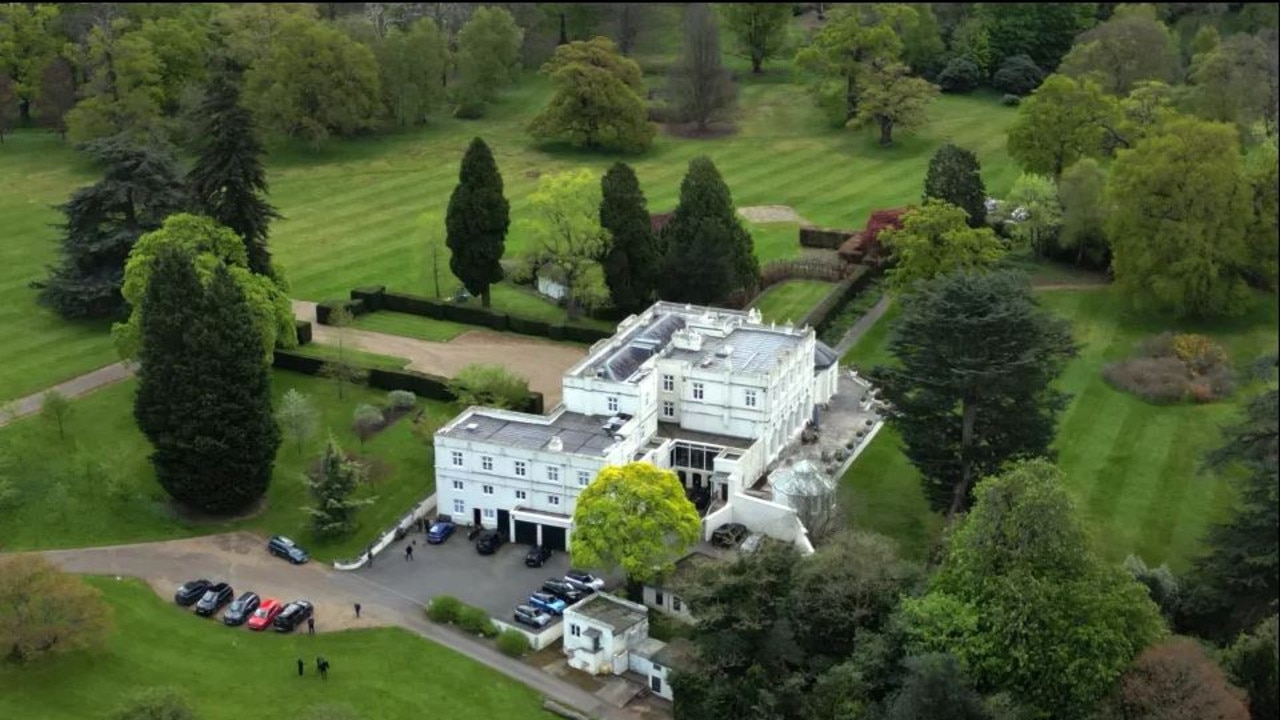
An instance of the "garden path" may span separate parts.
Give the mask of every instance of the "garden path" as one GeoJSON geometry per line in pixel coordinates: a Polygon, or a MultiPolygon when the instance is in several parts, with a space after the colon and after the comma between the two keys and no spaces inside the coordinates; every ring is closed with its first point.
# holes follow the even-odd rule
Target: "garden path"
{"type": "Polygon", "coordinates": [[[265,540],[249,533],[231,533],[172,541],[42,552],[43,556],[65,570],[77,573],[141,577],[165,599],[183,582],[198,577],[227,581],[239,592],[250,590],[285,601],[304,597],[314,603],[317,633],[359,627],[398,626],[463,654],[526,685],[553,700],[607,720],[640,720],[641,714],[612,706],[592,693],[497,651],[492,647],[448,627],[438,626],[425,619],[423,602],[352,573],[339,572],[317,562],[295,567],[265,553],[265,540]],[[353,603],[362,603],[361,619],[354,619],[353,603]]]}
{"type": "Polygon", "coordinates": [[[879,301],[850,328],[834,349],[838,357],[844,357],[862,335],[872,328],[888,309],[891,299],[889,293],[883,293],[879,301]]]}
{"type": "Polygon", "coordinates": [[[69,398],[75,398],[132,376],[136,369],[132,363],[116,362],[59,384],[50,389],[44,390],[14,401],[7,412],[0,414],[0,428],[16,420],[37,413],[42,408],[45,395],[49,392],[56,391],[69,398]]]}

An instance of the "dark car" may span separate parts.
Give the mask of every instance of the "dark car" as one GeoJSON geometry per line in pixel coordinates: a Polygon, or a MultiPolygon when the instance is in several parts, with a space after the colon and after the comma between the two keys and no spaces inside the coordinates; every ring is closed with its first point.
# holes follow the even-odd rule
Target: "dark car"
{"type": "Polygon", "coordinates": [[[749,530],[743,525],[739,523],[726,523],[715,530],[712,535],[711,540],[711,544],[720,547],[727,548],[731,548],[742,542],[749,534],[749,530]]]}
{"type": "Polygon", "coordinates": [[[238,626],[246,622],[258,608],[261,603],[261,598],[254,592],[245,592],[230,605],[223,616],[223,623],[229,626],[238,626]]]}
{"type": "Polygon", "coordinates": [[[505,542],[505,538],[496,530],[483,530],[476,539],[476,546],[477,552],[483,555],[493,554],[505,542]]]}
{"type": "Polygon", "coordinates": [[[231,602],[234,597],[234,591],[228,583],[220,582],[209,588],[197,603],[195,610],[196,614],[207,617],[215,615],[221,608],[231,602]]]}
{"type": "Polygon", "coordinates": [[[515,608],[514,614],[514,618],[516,622],[540,629],[544,627],[552,621],[552,616],[543,610],[526,605],[520,605],[515,608]]]}
{"type": "Polygon", "coordinates": [[[288,604],[273,621],[273,628],[280,632],[291,632],[313,614],[313,606],[309,601],[299,600],[288,604]]]}
{"type": "Polygon", "coordinates": [[[430,544],[440,544],[445,542],[456,530],[456,526],[452,521],[450,516],[445,515],[443,516],[438,516],[427,531],[427,542],[430,544]]]}
{"type": "Polygon", "coordinates": [[[179,587],[175,594],[174,599],[179,606],[188,607],[197,602],[214,583],[206,579],[191,580],[179,587]]]}
{"type": "Polygon", "coordinates": [[[278,535],[270,538],[267,548],[270,554],[289,560],[292,564],[305,564],[309,559],[309,554],[299,546],[287,537],[278,535]]]}
{"type": "Polygon", "coordinates": [[[564,580],[572,586],[581,591],[587,594],[604,589],[605,584],[604,580],[590,573],[583,571],[570,569],[565,575],[564,580]]]}
{"type": "Polygon", "coordinates": [[[539,568],[552,556],[552,551],[548,547],[541,545],[533,545],[526,555],[524,563],[528,567],[539,568]]]}
{"type": "Polygon", "coordinates": [[[572,604],[577,602],[585,596],[583,592],[564,580],[553,578],[549,578],[541,585],[541,590],[549,593],[563,600],[568,604],[572,604]]]}

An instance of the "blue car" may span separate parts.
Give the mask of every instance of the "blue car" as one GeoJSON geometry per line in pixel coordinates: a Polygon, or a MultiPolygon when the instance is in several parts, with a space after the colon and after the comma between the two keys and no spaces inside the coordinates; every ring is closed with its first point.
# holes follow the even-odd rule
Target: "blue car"
{"type": "Polygon", "coordinates": [[[427,534],[427,542],[430,544],[439,544],[443,543],[454,533],[456,526],[449,518],[438,518],[430,527],[427,534]]]}
{"type": "Polygon", "coordinates": [[[567,607],[564,601],[547,592],[536,592],[531,595],[529,600],[531,605],[536,608],[543,610],[557,616],[561,616],[567,607]]]}

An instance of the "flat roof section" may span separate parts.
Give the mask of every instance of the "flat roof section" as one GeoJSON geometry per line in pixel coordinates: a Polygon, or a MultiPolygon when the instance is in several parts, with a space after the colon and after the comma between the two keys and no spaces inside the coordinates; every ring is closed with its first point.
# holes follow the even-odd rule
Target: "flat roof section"
{"type": "Polygon", "coordinates": [[[597,592],[569,609],[573,612],[596,621],[611,628],[616,635],[649,618],[647,608],[625,601],[603,592],[597,592]]]}
{"type": "Polygon", "coordinates": [[[659,422],[657,433],[658,437],[717,446],[744,449],[750,448],[757,440],[753,438],[742,438],[716,434],[687,429],[675,424],[659,422]]]}
{"type": "Polygon", "coordinates": [[[508,417],[497,417],[485,414],[481,411],[475,411],[460,419],[448,431],[441,431],[447,436],[497,444],[507,447],[535,450],[545,449],[552,438],[559,437],[563,445],[561,453],[600,456],[616,442],[611,434],[604,432],[602,427],[608,418],[565,411],[555,416],[548,422],[524,421],[508,417]]]}
{"type": "Polygon", "coordinates": [[[671,359],[683,360],[698,368],[726,368],[726,363],[732,366],[732,371],[747,374],[762,374],[771,371],[785,353],[800,345],[805,335],[752,328],[736,328],[723,339],[705,336],[701,351],[673,349],[667,357],[671,359]],[[704,366],[703,361],[710,359],[709,363],[704,366]]]}

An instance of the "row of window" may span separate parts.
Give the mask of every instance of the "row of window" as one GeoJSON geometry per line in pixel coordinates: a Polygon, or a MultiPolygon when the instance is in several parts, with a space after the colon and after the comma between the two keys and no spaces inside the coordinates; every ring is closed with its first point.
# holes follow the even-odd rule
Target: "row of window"
{"type": "MultiPolygon", "coordinates": [[[[491,496],[495,494],[495,486],[490,484],[482,484],[482,494],[491,496]]],[[[523,500],[527,499],[527,491],[520,489],[514,489],[514,498],[517,500],[523,500]]],[[[452,485],[454,490],[464,491],[466,486],[465,482],[461,480],[453,480],[452,485]]],[[[549,503],[559,505],[559,499],[558,495],[548,495],[549,503]]]]}
{"type": "MultiPolygon", "coordinates": [[[[744,389],[744,406],[750,408],[757,408],[758,396],[756,389],[744,389]]],[[[693,399],[698,400],[704,399],[705,395],[703,383],[695,382],[692,385],[692,393],[693,399]]],[[[663,401],[663,413],[664,417],[675,417],[674,405],[673,401],[663,401]]]]}
{"type": "MultiPolygon", "coordinates": [[[[462,517],[466,515],[466,502],[462,499],[454,499],[453,504],[453,510],[455,516],[462,517]]],[[[557,495],[547,495],[547,500],[548,504],[556,506],[561,505],[561,497],[557,495]]],[[[485,519],[494,519],[496,516],[496,510],[489,508],[482,509],[482,514],[485,519]]],[[[526,495],[524,491],[516,491],[516,495],[517,499],[525,499],[526,495]]]]}
{"type": "MultiPolygon", "coordinates": [[[[513,463],[513,473],[515,477],[528,477],[528,462],[516,459],[513,463]]],[[[544,469],[546,482],[560,483],[560,468],[556,466],[549,466],[544,469]]],[[[453,450],[451,454],[451,464],[456,467],[465,467],[465,462],[464,452],[453,450]]],[[[578,470],[577,477],[579,486],[585,487],[591,482],[591,475],[590,471],[578,470]]],[[[484,471],[494,471],[494,457],[485,455],[481,457],[481,466],[484,471]]]]}

